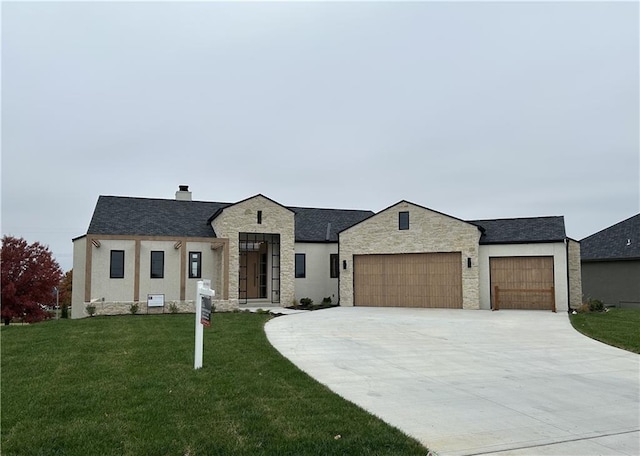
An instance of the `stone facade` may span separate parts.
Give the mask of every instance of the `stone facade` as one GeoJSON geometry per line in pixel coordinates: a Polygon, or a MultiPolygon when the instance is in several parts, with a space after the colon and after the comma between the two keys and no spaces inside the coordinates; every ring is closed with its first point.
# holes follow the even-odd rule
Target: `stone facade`
{"type": "MultiPolygon", "coordinates": [[[[100,301],[92,303],[95,308],[94,316],[107,315],[124,315],[131,314],[132,305],[138,304],[138,309],[137,314],[150,314],[187,313],[195,313],[195,300],[186,300],[184,301],[165,301],[164,307],[148,307],[146,301],[134,301],[124,302],[108,301],[102,302],[100,301]],[[175,305],[175,311],[172,309],[175,305]]],[[[227,300],[212,300],[216,312],[230,312],[238,310],[237,304],[235,307],[227,300]]],[[[87,307],[90,303],[85,303],[85,307],[79,310],[83,317],[90,317],[87,307]]]]}
{"type": "Polygon", "coordinates": [[[340,305],[345,306],[353,306],[353,255],[374,254],[423,253],[461,252],[462,266],[462,287],[463,309],[479,309],[478,249],[481,232],[476,226],[466,222],[408,202],[403,201],[342,232],[339,237],[340,271],[340,305]],[[409,212],[409,230],[399,230],[399,212],[409,212]],[[343,261],[347,261],[347,269],[342,268],[343,261]],[[471,267],[468,267],[468,259],[471,259],[471,267]]]}
{"type": "MultiPolygon", "coordinates": [[[[240,233],[261,233],[273,235],[279,235],[279,268],[280,306],[291,306],[295,296],[294,281],[295,226],[294,213],[289,209],[261,195],[257,195],[226,208],[212,220],[212,226],[217,236],[229,239],[229,300],[232,305],[238,306],[239,298],[240,237],[240,233]],[[260,220],[257,211],[261,211],[260,220]]],[[[278,273],[272,267],[270,273],[278,273]]]]}
{"type": "Polygon", "coordinates": [[[582,283],[580,253],[580,243],[572,239],[568,239],[568,264],[569,286],[569,306],[572,310],[578,308],[582,303],[582,283]]]}

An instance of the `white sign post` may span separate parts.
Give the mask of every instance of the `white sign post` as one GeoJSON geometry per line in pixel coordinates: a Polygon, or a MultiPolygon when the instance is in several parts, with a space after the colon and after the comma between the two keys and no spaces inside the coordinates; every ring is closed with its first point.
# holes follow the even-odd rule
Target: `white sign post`
{"type": "Polygon", "coordinates": [[[210,288],[210,280],[205,280],[197,282],[197,287],[195,325],[195,340],[194,363],[194,369],[198,369],[202,367],[203,361],[203,329],[204,325],[210,326],[210,320],[212,308],[212,299],[215,295],[215,291],[210,288]]]}

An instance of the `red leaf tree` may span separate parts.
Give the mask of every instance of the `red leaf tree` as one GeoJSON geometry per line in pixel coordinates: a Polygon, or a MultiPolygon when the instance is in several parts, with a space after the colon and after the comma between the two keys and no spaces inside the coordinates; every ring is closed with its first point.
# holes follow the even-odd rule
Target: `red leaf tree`
{"type": "Polygon", "coordinates": [[[4,235],[2,239],[1,258],[1,291],[2,305],[0,315],[7,326],[13,318],[21,317],[28,322],[36,322],[47,318],[48,314],[41,304],[48,304],[52,302],[53,288],[59,285],[62,275],[61,268],[54,259],[48,247],[36,242],[29,244],[23,239],[4,235]]]}

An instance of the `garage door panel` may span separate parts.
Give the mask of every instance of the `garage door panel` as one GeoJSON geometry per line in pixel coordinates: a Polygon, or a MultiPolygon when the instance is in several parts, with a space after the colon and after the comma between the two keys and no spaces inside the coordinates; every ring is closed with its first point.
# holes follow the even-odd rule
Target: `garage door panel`
{"type": "Polygon", "coordinates": [[[354,255],[354,305],[365,306],[420,307],[433,307],[462,308],[461,252],[452,253],[432,253],[385,255],[354,255]]]}
{"type": "Polygon", "coordinates": [[[548,310],[554,310],[554,298],[553,293],[554,280],[553,257],[549,256],[541,256],[537,257],[490,257],[491,291],[492,308],[509,309],[548,310]],[[496,305],[496,287],[498,287],[498,297],[499,301],[496,305]]]}

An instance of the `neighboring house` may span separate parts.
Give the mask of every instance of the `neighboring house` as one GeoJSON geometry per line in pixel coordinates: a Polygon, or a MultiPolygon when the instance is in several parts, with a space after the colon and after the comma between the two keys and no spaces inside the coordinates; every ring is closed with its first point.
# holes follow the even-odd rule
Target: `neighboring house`
{"type": "Polygon", "coordinates": [[[599,299],[607,306],[630,307],[640,308],[640,213],[627,219],[587,237],[580,241],[581,247],[581,260],[583,287],[583,294],[585,299],[599,299]]]}
{"type": "Polygon", "coordinates": [[[73,319],[85,317],[87,304],[95,305],[97,314],[127,313],[137,303],[142,313],[167,312],[170,306],[183,311],[193,311],[197,282],[208,278],[216,292],[216,309],[229,310],[245,306],[289,306],[307,296],[319,304],[325,297],[344,306],[356,305],[501,309],[516,308],[566,311],[580,302],[579,244],[566,238],[563,217],[465,221],[404,201],[375,214],[371,211],[286,207],[260,194],[236,203],[192,201],[188,187],[181,186],[174,200],[108,196],[99,197],[87,234],[74,239],[73,319]]]}

